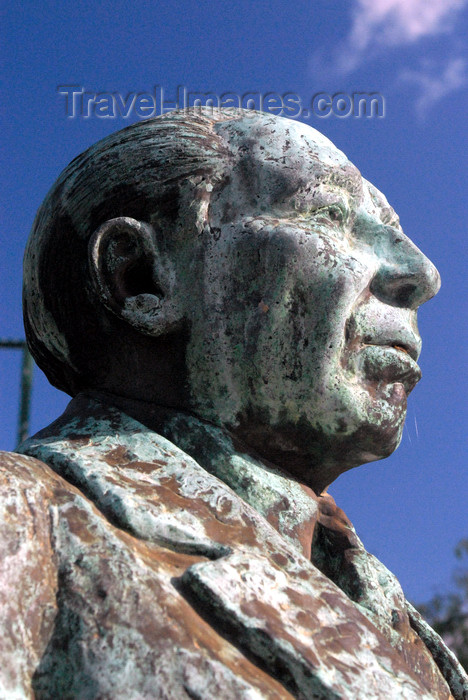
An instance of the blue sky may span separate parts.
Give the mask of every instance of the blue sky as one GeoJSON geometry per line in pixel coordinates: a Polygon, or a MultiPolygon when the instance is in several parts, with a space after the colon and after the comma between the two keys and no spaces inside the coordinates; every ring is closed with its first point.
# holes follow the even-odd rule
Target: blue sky
{"type": "MultiPolygon", "coordinates": [[[[466,285],[466,148],[468,101],[468,58],[465,38],[468,34],[468,0],[326,0],[286,2],[277,0],[228,3],[223,0],[154,2],[49,2],[10,3],[3,15],[2,72],[3,76],[1,197],[3,214],[1,274],[2,296],[0,336],[23,337],[21,314],[21,256],[37,208],[62,168],[88,145],[137,119],[134,110],[128,118],[66,117],[64,96],[57,93],[57,85],[77,85],[92,93],[151,93],[155,85],[163,86],[169,98],[181,84],[191,91],[296,93],[307,106],[315,93],[379,92],[385,98],[385,116],[369,118],[310,115],[306,122],[326,134],[388,198],[399,214],[404,230],[440,269],[443,285],[439,295],[420,310],[423,380],[411,395],[406,428],[401,446],[391,458],[346,473],[329,489],[354,523],[367,548],[397,574],[409,598],[420,602],[449,585],[455,543],[468,535],[464,388],[466,285]]],[[[14,448],[18,403],[19,353],[0,351],[1,404],[0,448],[14,448]]],[[[36,368],[32,428],[38,430],[57,416],[67,403],[67,397],[52,389],[36,368]]]]}

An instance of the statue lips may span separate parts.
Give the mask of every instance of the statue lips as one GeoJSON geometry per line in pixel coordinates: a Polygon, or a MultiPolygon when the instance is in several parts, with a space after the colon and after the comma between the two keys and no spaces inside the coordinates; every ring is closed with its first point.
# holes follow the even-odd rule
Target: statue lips
{"type": "Polygon", "coordinates": [[[368,380],[385,385],[398,382],[402,384],[408,396],[421,378],[421,371],[413,356],[418,354],[399,341],[386,344],[374,343],[364,344],[358,355],[358,370],[368,380]]]}
{"type": "MultiPolygon", "coordinates": [[[[348,357],[355,372],[367,381],[382,386],[399,382],[404,388],[406,395],[410,393],[421,378],[421,371],[417,363],[421,348],[421,340],[418,334],[409,328],[407,324],[397,318],[391,320],[387,318],[384,330],[379,332],[357,333],[352,333],[353,337],[348,346],[348,357]]],[[[367,318],[365,324],[368,328],[375,323],[375,319],[367,318]]]]}

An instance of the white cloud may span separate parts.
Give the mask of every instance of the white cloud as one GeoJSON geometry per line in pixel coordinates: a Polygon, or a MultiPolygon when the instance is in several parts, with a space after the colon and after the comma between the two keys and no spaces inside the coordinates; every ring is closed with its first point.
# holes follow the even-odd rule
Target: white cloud
{"type": "Polygon", "coordinates": [[[444,67],[436,66],[432,63],[428,63],[419,70],[405,70],[401,74],[399,79],[417,86],[419,93],[415,105],[418,116],[424,121],[427,116],[429,111],[436,104],[452,93],[468,84],[468,62],[463,58],[454,58],[447,61],[444,67]]]}
{"type": "Polygon", "coordinates": [[[450,30],[457,11],[463,8],[467,4],[466,0],[358,0],[351,35],[355,37],[360,46],[366,46],[372,41],[378,40],[388,44],[398,45],[415,41],[425,36],[437,34],[450,30]]]}
{"type": "Polygon", "coordinates": [[[458,12],[468,5],[468,0],[356,0],[350,30],[343,47],[337,53],[334,63],[334,72],[345,74],[355,70],[368,56],[386,47],[407,45],[426,37],[452,31],[458,12]]]}

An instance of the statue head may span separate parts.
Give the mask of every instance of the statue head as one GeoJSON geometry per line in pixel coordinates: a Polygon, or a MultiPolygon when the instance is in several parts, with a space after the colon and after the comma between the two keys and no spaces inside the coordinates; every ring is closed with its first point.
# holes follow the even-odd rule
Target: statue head
{"type": "Polygon", "coordinates": [[[60,176],[37,214],[25,256],[24,312],[28,341],[36,360],[53,384],[73,395],[89,388],[190,412],[231,432],[245,448],[320,491],[346,469],[390,455],[401,440],[407,397],[421,376],[417,363],[421,345],[416,322],[417,308],[439,290],[439,276],[433,265],[403,233],[395,213],[386,200],[327,138],[305,124],[265,114],[176,112],[125,129],[101,141],[73,161],[60,176]]]}

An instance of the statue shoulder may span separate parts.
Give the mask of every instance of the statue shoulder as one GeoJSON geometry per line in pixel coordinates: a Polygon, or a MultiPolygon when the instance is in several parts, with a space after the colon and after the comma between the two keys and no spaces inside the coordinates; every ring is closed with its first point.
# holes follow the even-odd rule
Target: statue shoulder
{"type": "Polygon", "coordinates": [[[0,672],[0,697],[30,697],[31,679],[47,644],[53,626],[56,613],[57,571],[51,540],[51,529],[49,507],[57,478],[47,465],[33,458],[13,453],[0,452],[0,614],[3,629],[8,631],[0,636],[0,657],[2,661],[0,672]]]}
{"type": "MultiPolygon", "coordinates": [[[[0,477],[4,488],[19,489],[27,488],[40,481],[44,483],[54,478],[53,472],[46,464],[35,458],[15,452],[0,451],[0,477]]],[[[9,493],[2,490],[0,493],[0,498],[4,498],[9,493]]]]}
{"type": "Polygon", "coordinates": [[[55,500],[57,490],[73,490],[73,486],[69,484],[53,471],[49,465],[32,456],[11,452],[0,451],[0,508],[3,514],[2,522],[1,539],[5,542],[5,537],[11,527],[21,527],[14,532],[17,540],[28,533],[28,524],[33,522],[37,525],[34,534],[35,541],[47,530],[46,504],[55,500]]]}

